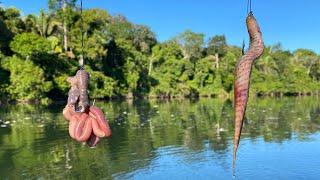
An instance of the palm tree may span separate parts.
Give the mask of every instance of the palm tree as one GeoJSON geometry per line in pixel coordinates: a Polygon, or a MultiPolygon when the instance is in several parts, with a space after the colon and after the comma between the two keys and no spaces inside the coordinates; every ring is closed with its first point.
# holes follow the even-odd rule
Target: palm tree
{"type": "Polygon", "coordinates": [[[39,16],[32,15],[28,15],[25,21],[28,30],[36,33],[45,38],[48,38],[53,35],[59,31],[59,23],[55,20],[53,15],[51,14],[46,14],[44,10],[41,10],[39,16]]]}

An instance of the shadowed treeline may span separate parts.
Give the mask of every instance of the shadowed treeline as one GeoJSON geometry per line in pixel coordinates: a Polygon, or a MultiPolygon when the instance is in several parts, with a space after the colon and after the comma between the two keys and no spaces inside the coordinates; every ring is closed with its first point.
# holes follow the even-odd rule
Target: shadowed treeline
{"type": "MultiPolygon", "coordinates": [[[[98,102],[98,106],[102,108],[109,120],[113,134],[111,138],[103,140],[96,149],[91,149],[71,140],[68,134],[67,122],[62,117],[60,105],[54,105],[49,107],[24,105],[12,106],[5,106],[0,109],[0,173],[2,177],[11,179],[43,177],[48,178],[58,177],[65,178],[83,178],[87,179],[99,177],[121,177],[125,174],[143,169],[151,168],[163,157],[174,155],[174,157],[180,158],[186,163],[195,163],[207,158],[202,152],[207,151],[213,155],[213,162],[228,167],[232,144],[233,132],[233,110],[231,102],[214,99],[204,99],[197,101],[185,100],[177,101],[142,101],[112,102],[108,103],[98,102]]],[[[305,97],[306,98],[256,99],[251,99],[249,105],[243,131],[243,139],[250,142],[261,141],[281,144],[291,140],[308,141],[310,136],[319,132],[320,128],[320,106],[319,101],[313,98],[305,97]]]]}

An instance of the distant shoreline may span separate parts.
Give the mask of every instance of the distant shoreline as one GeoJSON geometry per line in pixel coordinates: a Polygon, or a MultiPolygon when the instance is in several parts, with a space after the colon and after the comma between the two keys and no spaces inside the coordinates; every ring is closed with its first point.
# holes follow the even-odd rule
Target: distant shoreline
{"type": "MultiPolygon", "coordinates": [[[[229,100],[233,101],[233,97],[232,96],[226,97],[221,97],[223,96],[218,97],[208,96],[203,96],[183,97],[176,97],[178,96],[172,97],[152,97],[144,96],[128,97],[121,96],[117,97],[101,99],[90,99],[92,104],[93,100],[97,102],[115,102],[119,101],[123,102],[127,101],[144,100],[149,100],[153,101],[154,100],[165,101],[186,100],[192,100],[211,99],[229,100]]],[[[0,100],[0,105],[12,105],[16,104],[41,105],[49,105],[58,104],[62,105],[66,103],[67,101],[67,97],[63,98],[48,101],[50,102],[42,103],[40,102],[42,101],[26,102],[21,102],[13,100],[7,102],[3,100],[0,100]]],[[[320,94],[297,94],[299,93],[292,95],[276,95],[270,96],[272,95],[258,96],[250,96],[250,100],[252,98],[264,99],[262,98],[285,98],[314,97],[319,98],[320,94]]]]}

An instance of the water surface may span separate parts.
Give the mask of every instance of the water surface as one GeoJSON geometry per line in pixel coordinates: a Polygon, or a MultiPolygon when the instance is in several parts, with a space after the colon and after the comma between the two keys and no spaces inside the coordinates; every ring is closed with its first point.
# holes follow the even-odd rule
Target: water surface
{"type": "MultiPolygon", "coordinates": [[[[233,117],[232,102],[215,99],[194,100],[157,101],[101,102],[96,104],[105,111],[113,132],[113,136],[100,142],[97,148],[91,149],[86,146],[71,140],[68,134],[68,124],[63,118],[61,112],[64,105],[55,105],[48,107],[21,105],[0,107],[0,179],[66,178],[71,179],[196,179],[232,179],[233,117]]],[[[319,99],[315,97],[305,98],[259,99],[251,99],[247,112],[247,118],[239,148],[236,172],[236,179],[317,179],[320,175],[320,106],[319,99]]]]}

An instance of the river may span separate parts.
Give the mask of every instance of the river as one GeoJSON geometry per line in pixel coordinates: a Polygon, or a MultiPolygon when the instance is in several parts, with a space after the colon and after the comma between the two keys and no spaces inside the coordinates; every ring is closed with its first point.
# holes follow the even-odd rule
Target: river
{"type": "MultiPolygon", "coordinates": [[[[0,107],[0,179],[126,179],[232,179],[233,118],[232,102],[228,100],[210,99],[195,100],[150,101],[146,100],[113,102],[99,102],[95,104],[102,108],[108,118],[113,134],[111,138],[101,140],[97,147],[93,149],[72,140],[68,133],[68,123],[63,118],[62,113],[63,105],[38,106],[32,105],[10,105],[0,107]]],[[[320,100],[316,97],[276,99],[272,98],[250,99],[238,153],[236,172],[236,179],[316,179],[320,177],[320,100]]]]}

